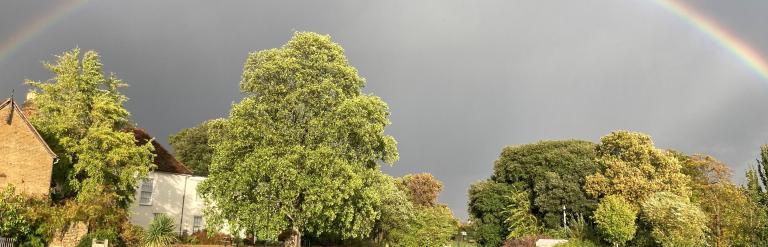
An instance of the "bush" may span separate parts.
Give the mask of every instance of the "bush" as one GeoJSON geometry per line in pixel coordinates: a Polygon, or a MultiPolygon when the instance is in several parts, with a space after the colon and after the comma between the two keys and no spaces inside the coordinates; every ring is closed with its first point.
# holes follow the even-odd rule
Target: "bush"
{"type": "Polygon", "coordinates": [[[90,247],[92,244],[92,240],[104,240],[104,239],[108,240],[110,245],[121,245],[121,242],[117,233],[109,229],[102,229],[98,230],[95,230],[89,233],[82,238],[76,247],[90,247]]]}
{"type": "Polygon", "coordinates": [[[78,247],[88,247],[92,246],[93,235],[87,234],[81,238],[77,246],[78,247]]]}
{"type": "Polygon", "coordinates": [[[635,222],[637,215],[637,213],[627,201],[621,196],[612,195],[606,197],[599,203],[598,207],[595,211],[593,217],[597,227],[605,240],[616,245],[621,245],[630,240],[634,237],[636,230],[635,222]]]}
{"type": "Polygon", "coordinates": [[[232,238],[231,236],[226,234],[217,232],[217,233],[210,234],[205,230],[201,230],[203,231],[198,231],[193,233],[190,237],[191,241],[189,242],[194,242],[197,244],[220,244],[223,242],[229,242],[232,238]]]}
{"type": "Polygon", "coordinates": [[[127,221],[122,224],[120,236],[123,245],[128,246],[140,246],[144,238],[144,231],[141,227],[132,224],[127,221]]]}
{"type": "Polygon", "coordinates": [[[556,247],[600,247],[603,246],[597,243],[596,243],[589,240],[575,239],[570,239],[567,243],[561,244],[556,245],[556,247]]]}
{"type": "Polygon", "coordinates": [[[50,217],[51,210],[48,201],[16,194],[15,188],[11,185],[4,188],[0,188],[0,236],[12,238],[23,246],[43,246],[50,238],[49,228],[46,224],[46,220],[50,217]]]}

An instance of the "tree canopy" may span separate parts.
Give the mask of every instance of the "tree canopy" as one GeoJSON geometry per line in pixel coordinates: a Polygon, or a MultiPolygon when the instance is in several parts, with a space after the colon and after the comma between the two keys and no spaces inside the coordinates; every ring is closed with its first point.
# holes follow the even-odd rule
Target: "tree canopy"
{"type": "Polygon", "coordinates": [[[688,198],[676,195],[670,192],[664,192],[655,193],[642,203],[642,218],[651,228],[651,235],[661,246],[702,246],[705,242],[705,238],[706,224],[707,220],[705,214],[695,205],[690,202],[688,198]]]}
{"type": "Polygon", "coordinates": [[[561,225],[562,206],[567,206],[568,212],[589,216],[595,207],[596,201],[588,197],[582,188],[584,184],[584,177],[597,171],[597,165],[595,161],[595,144],[586,141],[576,140],[568,140],[564,141],[543,141],[531,144],[506,147],[494,165],[494,172],[491,179],[495,181],[510,184],[519,184],[520,189],[528,190],[533,204],[531,208],[534,215],[547,226],[552,227],[561,225]]]}
{"type": "Polygon", "coordinates": [[[54,64],[44,64],[55,76],[46,82],[27,82],[37,91],[33,101],[36,111],[30,118],[33,124],[60,159],[54,166],[53,181],[58,188],[54,192],[54,198],[58,200],[72,198],[81,203],[92,203],[108,197],[115,201],[118,208],[127,208],[133,199],[138,179],[145,176],[152,169],[153,145],[137,145],[133,133],[129,130],[132,126],[129,120],[129,113],[122,104],[128,99],[117,90],[127,85],[113,75],[104,76],[99,55],[93,51],[86,51],[80,60],[81,51],[77,48],[62,54],[54,64]]]}
{"type": "Polygon", "coordinates": [[[469,199],[469,212],[472,222],[474,238],[483,246],[500,246],[509,233],[509,229],[506,225],[505,221],[508,217],[508,213],[505,209],[508,205],[512,204],[512,198],[509,196],[518,190],[509,184],[486,180],[471,185],[468,193],[469,199]]]}
{"type": "Polygon", "coordinates": [[[213,147],[209,143],[209,131],[217,131],[221,120],[216,119],[204,122],[198,126],[183,129],[169,137],[169,142],[173,149],[175,157],[179,159],[183,163],[192,170],[193,174],[199,176],[207,176],[213,153],[213,147]]]}
{"type": "Polygon", "coordinates": [[[731,170],[727,165],[708,155],[695,155],[689,156],[677,153],[678,158],[681,162],[684,173],[690,177],[690,186],[692,190],[691,202],[697,204],[707,217],[707,226],[710,237],[706,239],[711,246],[748,245],[751,232],[749,224],[750,220],[756,218],[750,214],[760,211],[756,204],[749,198],[748,193],[731,181],[731,170]]]}
{"type": "Polygon", "coordinates": [[[446,205],[440,204],[437,200],[439,194],[442,190],[442,183],[429,173],[420,173],[418,174],[410,174],[397,179],[398,187],[408,195],[409,203],[413,206],[410,220],[401,225],[400,229],[396,230],[397,240],[392,242],[392,246],[442,246],[450,242],[452,237],[458,232],[459,225],[452,212],[446,205]]]}
{"type": "Polygon", "coordinates": [[[600,171],[586,177],[585,189],[591,196],[598,197],[609,195],[620,195],[629,201],[634,205],[638,205],[654,192],[669,191],[682,196],[689,196],[688,177],[681,172],[681,165],[677,158],[669,151],[657,149],[649,136],[638,132],[616,131],[601,138],[601,142],[598,146],[598,162],[600,166],[600,171]]]}
{"type": "Polygon", "coordinates": [[[399,184],[407,193],[414,205],[420,206],[431,207],[437,205],[437,198],[443,187],[442,183],[436,179],[429,173],[421,173],[417,174],[408,174],[398,180],[399,184]]]}
{"type": "Polygon", "coordinates": [[[245,98],[233,106],[229,118],[222,121],[222,131],[210,137],[214,151],[209,178],[198,187],[204,198],[216,206],[207,213],[213,224],[225,224],[234,229],[250,229],[262,236],[273,238],[282,230],[291,229],[316,235],[327,233],[347,238],[367,237],[380,213],[375,210],[381,202],[374,185],[380,172],[379,163],[393,164],[398,158],[395,139],[383,132],[389,121],[388,106],[378,97],[360,92],[365,81],[349,63],[341,47],[331,41],[330,37],[307,32],[298,32],[284,47],[251,53],[245,64],[240,86],[245,98]]]}

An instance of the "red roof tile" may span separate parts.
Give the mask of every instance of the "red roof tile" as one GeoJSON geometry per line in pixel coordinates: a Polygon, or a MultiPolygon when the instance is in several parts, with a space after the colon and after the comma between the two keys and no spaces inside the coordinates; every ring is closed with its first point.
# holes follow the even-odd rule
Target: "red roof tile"
{"type": "Polygon", "coordinates": [[[137,141],[137,144],[142,145],[146,144],[150,140],[152,140],[152,144],[154,147],[156,156],[153,163],[157,165],[156,171],[160,171],[165,172],[181,174],[187,174],[191,175],[192,171],[179,161],[155,140],[148,134],[147,134],[145,130],[137,128],[133,128],[132,130],[137,141]]]}

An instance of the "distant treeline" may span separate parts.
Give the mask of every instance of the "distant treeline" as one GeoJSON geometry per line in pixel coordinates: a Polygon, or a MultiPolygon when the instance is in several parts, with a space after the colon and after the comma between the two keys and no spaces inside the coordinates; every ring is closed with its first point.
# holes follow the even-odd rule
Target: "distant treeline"
{"type": "Polygon", "coordinates": [[[569,246],[602,246],[606,245],[631,246],[767,246],[768,222],[768,197],[764,189],[768,182],[765,175],[768,162],[768,146],[764,146],[756,168],[747,171],[747,185],[739,186],[732,182],[730,169],[713,157],[702,154],[688,155],[677,151],[657,149],[648,135],[636,132],[617,131],[604,136],[598,144],[579,140],[549,141],[506,147],[496,161],[493,174],[489,179],[473,184],[469,190],[469,207],[472,235],[483,246],[516,245],[539,237],[570,238],[569,246]]]}

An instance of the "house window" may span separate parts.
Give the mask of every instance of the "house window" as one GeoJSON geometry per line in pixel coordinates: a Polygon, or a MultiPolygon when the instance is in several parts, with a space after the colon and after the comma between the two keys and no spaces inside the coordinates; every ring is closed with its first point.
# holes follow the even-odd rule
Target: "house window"
{"type": "Polygon", "coordinates": [[[203,227],[202,226],[202,220],[203,220],[202,216],[194,216],[193,224],[193,228],[192,232],[194,233],[195,232],[201,231],[203,227]]]}
{"type": "Polygon", "coordinates": [[[162,213],[153,213],[153,220],[158,218],[159,217],[163,216],[164,215],[166,214],[162,213]]]}
{"type": "Polygon", "coordinates": [[[146,179],[143,179],[141,187],[139,204],[142,205],[151,205],[152,201],[152,194],[154,186],[153,179],[149,178],[144,178],[146,179]]]}

